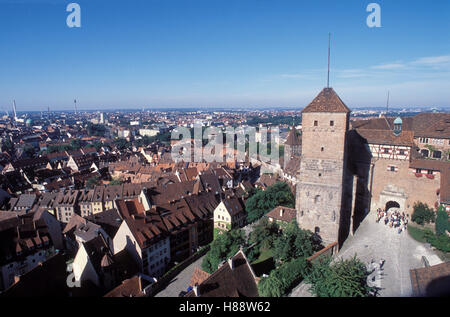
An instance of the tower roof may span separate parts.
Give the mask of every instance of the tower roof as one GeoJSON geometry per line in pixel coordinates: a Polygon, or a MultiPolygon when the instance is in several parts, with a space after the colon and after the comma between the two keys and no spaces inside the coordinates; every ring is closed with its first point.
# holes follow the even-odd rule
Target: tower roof
{"type": "Polygon", "coordinates": [[[289,146],[296,145],[301,145],[301,139],[298,135],[296,130],[294,126],[290,131],[288,135],[287,139],[285,143],[285,145],[291,145],[289,146]]]}
{"type": "Polygon", "coordinates": [[[309,112],[328,112],[337,113],[341,112],[346,113],[352,112],[344,103],[332,88],[324,88],[309,105],[302,110],[302,113],[309,112]]]}
{"type": "Polygon", "coordinates": [[[402,124],[402,119],[399,117],[398,117],[394,120],[394,124],[402,124]]]}

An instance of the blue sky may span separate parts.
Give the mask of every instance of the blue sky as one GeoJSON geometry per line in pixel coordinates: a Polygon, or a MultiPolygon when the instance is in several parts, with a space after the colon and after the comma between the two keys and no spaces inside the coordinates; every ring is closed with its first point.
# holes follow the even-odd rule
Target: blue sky
{"type": "Polygon", "coordinates": [[[337,0],[294,1],[280,0],[139,0],[117,1],[91,0],[0,0],[0,109],[10,109],[12,100],[16,99],[19,110],[72,109],[74,97],[82,109],[161,107],[229,107],[306,106],[326,84],[328,32],[332,32],[331,85],[349,107],[384,106],[390,89],[392,106],[450,106],[450,0],[387,0],[383,1],[337,0]],[[66,7],[71,1],[81,5],[81,28],[68,28],[66,7]],[[368,28],[366,7],[372,1],[381,5],[381,28],[368,28]]]}

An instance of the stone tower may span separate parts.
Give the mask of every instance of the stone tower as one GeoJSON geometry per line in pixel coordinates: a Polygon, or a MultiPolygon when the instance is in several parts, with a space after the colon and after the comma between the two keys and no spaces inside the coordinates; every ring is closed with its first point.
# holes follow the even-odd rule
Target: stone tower
{"type": "Polygon", "coordinates": [[[341,222],[341,216],[349,211],[343,209],[350,207],[351,214],[351,202],[349,207],[344,201],[348,195],[345,184],[347,176],[346,168],[347,154],[347,135],[349,128],[349,119],[350,111],[332,88],[325,88],[319,94],[302,112],[302,151],[299,178],[297,186],[296,200],[297,222],[301,228],[310,230],[319,234],[325,244],[337,241],[341,244],[340,230],[341,222]]]}
{"type": "Polygon", "coordinates": [[[286,141],[284,145],[284,167],[285,169],[291,159],[295,157],[300,157],[301,153],[301,139],[298,135],[296,130],[294,126],[293,126],[289,133],[286,141]]]}

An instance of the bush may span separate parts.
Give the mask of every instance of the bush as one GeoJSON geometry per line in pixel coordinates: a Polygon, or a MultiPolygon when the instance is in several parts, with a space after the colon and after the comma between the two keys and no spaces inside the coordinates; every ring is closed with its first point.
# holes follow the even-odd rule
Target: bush
{"type": "Polygon", "coordinates": [[[259,257],[261,253],[258,245],[255,246],[247,250],[246,254],[247,258],[250,263],[255,262],[259,257]]]}
{"type": "Polygon", "coordinates": [[[450,252],[450,237],[445,234],[444,234],[437,236],[438,235],[433,235],[429,237],[428,242],[437,249],[444,252],[450,252]]]}
{"type": "Polygon", "coordinates": [[[274,222],[269,222],[267,217],[263,217],[254,228],[249,237],[249,244],[251,245],[255,244],[258,248],[261,247],[265,249],[272,249],[274,242],[279,235],[279,226],[274,222]]]}
{"type": "Polygon", "coordinates": [[[217,270],[220,263],[228,259],[236,254],[239,250],[241,246],[245,244],[245,236],[242,230],[238,229],[225,232],[217,236],[217,237],[211,244],[211,248],[208,252],[204,258],[202,262],[202,269],[208,273],[212,273],[217,270]]]}
{"type": "Polygon", "coordinates": [[[331,264],[331,257],[325,258],[321,261],[314,262],[311,272],[307,275],[306,280],[312,285],[311,290],[317,297],[368,297],[374,289],[366,284],[369,273],[365,265],[355,256],[351,259],[343,260],[331,264]]]}
{"type": "Polygon", "coordinates": [[[287,293],[290,289],[302,280],[308,271],[308,263],[304,257],[302,257],[283,264],[278,269],[274,270],[270,273],[269,277],[263,278],[261,280],[258,284],[258,291],[260,296],[267,297],[280,297],[287,293]]]}
{"type": "Polygon", "coordinates": [[[420,202],[416,202],[414,205],[414,210],[411,219],[414,223],[415,222],[420,225],[424,225],[426,223],[434,222],[435,220],[435,213],[432,209],[427,206],[429,205],[420,202]]]}
{"type": "Polygon", "coordinates": [[[303,257],[307,257],[311,256],[314,252],[318,251],[324,247],[314,238],[314,234],[307,230],[303,230],[299,228],[295,220],[294,220],[285,227],[283,231],[281,236],[274,242],[274,258],[279,262],[286,262],[292,259],[303,257]]]}
{"type": "Polygon", "coordinates": [[[446,211],[444,206],[442,206],[438,209],[437,214],[437,216],[435,226],[437,236],[438,235],[444,235],[446,230],[450,231],[450,227],[449,222],[448,215],[446,211]]]}

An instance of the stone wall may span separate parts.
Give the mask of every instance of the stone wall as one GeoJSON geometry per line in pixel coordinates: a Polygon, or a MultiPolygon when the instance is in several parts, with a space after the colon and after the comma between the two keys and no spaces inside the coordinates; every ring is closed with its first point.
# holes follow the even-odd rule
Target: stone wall
{"type": "Polygon", "coordinates": [[[436,171],[433,175],[433,179],[429,178],[425,175],[416,178],[415,170],[409,168],[409,161],[379,159],[374,161],[373,176],[371,206],[372,212],[378,208],[385,208],[387,201],[394,201],[400,204],[402,210],[412,213],[414,202],[419,201],[427,204],[433,208],[438,197],[436,192],[440,187],[440,173],[436,171]],[[399,167],[393,172],[388,170],[388,166],[394,166],[399,167]]]}
{"type": "Polygon", "coordinates": [[[348,126],[348,113],[304,113],[302,120],[302,154],[296,198],[297,222],[301,228],[310,230],[319,233],[325,243],[330,243],[338,240],[340,219],[343,206],[342,199],[345,194],[342,186],[346,169],[346,138],[348,126]]]}

